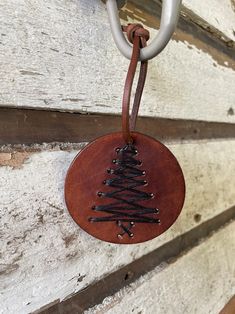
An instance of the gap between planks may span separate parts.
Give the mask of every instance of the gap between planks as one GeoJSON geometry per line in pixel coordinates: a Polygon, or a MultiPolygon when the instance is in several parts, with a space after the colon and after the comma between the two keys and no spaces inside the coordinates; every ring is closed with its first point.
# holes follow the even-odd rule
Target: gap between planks
{"type": "MultiPolygon", "coordinates": [[[[0,141],[1,151],[4,151],[4,147],[14,146],[19,150],[22,145],[30,145],[48,143],[79,143],[88,142],[98,137],[108,133],[121,131],[121,117],[117,115],[98,114],[85,114],[29,109],[1,108],[0,113],[0,141]]],[[[235,125],[230,123],[208,122],[188,120],[177,120],[161,118],[139,117],[136,130],[164,142],[222,139],[228,139],[235,138],[235,125]]]]}
{"type": "Polygon", "coordinates": [[[172,240],[144,256],[105,277],[101,280],[92,284],[69,298],[61,302],[57,300],[51,304],[39,310],[34,312],[34,314],[54,314],[58,313],[69,314],[75,313],[77,314],[84,313],[85,310],[101,303],[105,298],[114,294],[124,287],[138,279],[141,276],[149,272],[162,263],[172,263],[183,255],[219,230],[235,220],[235,205],[222,213],[214,217],[172,240]]]}

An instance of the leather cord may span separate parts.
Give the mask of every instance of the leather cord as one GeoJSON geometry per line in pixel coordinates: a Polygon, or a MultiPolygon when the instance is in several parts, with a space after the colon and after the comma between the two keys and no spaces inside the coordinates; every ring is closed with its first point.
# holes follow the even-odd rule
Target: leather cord
{"type": "Polygon", "coordinates": [[[125,83],[122,104],[122,127],[123,137],[126,143],[129,144],[133,142],[131,135],[131,131],[134,131],[139,108],[144,86],[146,78],[148,65],[148,61],[142,61],[141,63],[138,81],[135,95],[132,109],[131,116],[129,115],[131,93],[136,70],[139,59],[140,53],[140,49],[146,46],[147,41],[149,38],[149,32],[140,24],[130,24],[127,26],[122,28],[125,33],[126,31],[128,40],[133,44],[132,57],[129,66],[125,83]]]}

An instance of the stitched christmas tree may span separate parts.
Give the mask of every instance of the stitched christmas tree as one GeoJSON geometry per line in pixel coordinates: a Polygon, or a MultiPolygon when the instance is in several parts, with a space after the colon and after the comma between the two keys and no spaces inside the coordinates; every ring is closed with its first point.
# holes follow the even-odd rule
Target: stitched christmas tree
{"type": "Polygon", "coordinates": [[[117,235],[122,238],[124,234],[128,234],[129,238],[133,236],[132,228],[137,223],[158,223],[161,221],[153,217],[153,215],[158,213],[158,209],[143,206],[143,201],[153,198],[153,194],[145,192],[140,188],[148,184],[144,178],[145,176],[145,171],[140,169],[142,162],[136,158],[138,154],[136,147],[132,144],[128,144],[122,148],[116,148],[117,158],[112,161],[114,165],[113,169],[108,169],[109,177],[103,183],[107,186],[111,187],[108,192],[98,192],[98,197],[113,199],[113,201],[106,205],[97,205],[92,208],[94,211],[109,214],[107,215],[100,215],[100,217],[94,217],[90,218],[90,221],[95,222],[116,222],[121,229],[121,233],[117,235]]]}

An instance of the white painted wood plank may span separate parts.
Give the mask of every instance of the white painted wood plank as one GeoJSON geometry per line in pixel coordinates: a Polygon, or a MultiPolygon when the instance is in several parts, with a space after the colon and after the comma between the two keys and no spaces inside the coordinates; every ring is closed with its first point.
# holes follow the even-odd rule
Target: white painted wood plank
{"type": "Polygon", "coordinates": [[[0,269],[0,313],[27,313],[37,309],[57,299],[63,299],[94,281],[160,246],[180,234],[189,230],[198,224],[193,217],[197,214],[201,215],[202,222],[222,212],[226,209],[234,205],[235,193],[234,189],[235,177],[231,175],[235,170],[235,140],[224,141],[177,144],[168,145],[179,160],[184,172],[187,186],[187,193],[185,205],[181,215],[172,228],[164,234],[154,240],[138,245],[121,246],[105,243],[92,238],[79,228],[71,219],[64,205],[63,192],[64,179],[66,171],[76,152],[54,151],[46,151],[38,153],[32,153],[26,161],[27,154],[14,156],[14,169],[5,165],[10,164],[11,156],[6,153],[1,154],[0,163],[5,166],[0,167],[0,206],[1,210],[0,235],[1,240],[0,269]],[[24,164],[20,166],[24,158],[24,164]]]}
{"type": "MultiPolygon", "coordinates": [[[[55,109],[67,111],[106,113],[120,113],[123,86],[128,65],[128,61],[119,53],[112,39],[105,8],[101,1],[94,0],[88,1],[82,0],[76,1],[14,0],[10,1],[2,0],[0,4],[0,22],[1,28],[0,51],[0,106],[6,106],[55,109]]],[[[235,72],[228,67],[229,61],[224,60],[224,66],[217,63],[210,55],[191,45],[189,50],[188,42],[179,42],[172,40],[165,50],[157,58],[150,62],[149,71],[143,100],[140,110],[140,115],[149,116],[189,119],[212,121],[235,122],[234,108],[235,98],[234,88],[235,72]]],[[[150,29],[153,38],[156,31],[150,29]]]]}
{"type": "Polygon", "coordinates": [[[121,290],[113,296],[105,299],[102,304],[84,313],[89,314],[120,314],[124,313],[143,314],[160,314],[164,313],[171,314],[179,313],[190,314],[217,314],[235,293],[235,265],[234,261],[235,255],[235,244],[234,240],[235,234],[235,223],[234,223],[221,230],[203,243],[189,252],[172,264],[165,264],[157,268],[129,286],[121,290]]]}
{"type": "Polygon", "coordinates": [[[201,17],[214,27],[221,31],[232,40],[235,40],[235,0],[212,0],[208,1],[188,0],[184,0],[183,3],[185,6],[201,17]]]}

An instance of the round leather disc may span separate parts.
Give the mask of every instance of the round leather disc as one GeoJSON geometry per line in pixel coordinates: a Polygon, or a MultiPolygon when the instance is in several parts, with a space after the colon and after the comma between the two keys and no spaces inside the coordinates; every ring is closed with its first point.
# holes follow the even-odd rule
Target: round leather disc
{"type": "Polygon", "coordinates": [[[107,197],[101,197],[102,193],[114,192],[115,188],[104,184],[109,180],[116,177],[110,170],[119,168],[114,162],[118,157],[118,149],[122,148],[126,146],[121,132],[106,135],[95,140],[86,146],[75,158],[68,171],[65,183],[65,199],[67,207],[74,221],[84,230],[91,235],[97,238],[111,243],[126,244],[139,243],[152,239],[167,230],[175,221],[180,213],[183,206],[185,195],[185,184],[182,171],[175,157],[163,144],[148,136],[136,132],[132,134],[133,144],[136,149],[136,156],[133,157],[139,161],[138,169],[142,171],[142,175],[139,179],[144,180],[145,184],[136,188],[141,191],[148,193],[153,197],[146,200],[140,200],[138,204],[150,208],[156,208],[159,212],[144,215],[159,220],[158,223],[140,222],[129,223],[128,219],[122,223],[122,228],[117,221],[92,221],[91,218],[110,217],[113,213],[94,210],[95,206],[106,205],[113,203],[118,200],[107,197]],[[129,230],[129,234],[125,232],[125,228],[129,230]]]}

